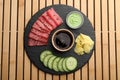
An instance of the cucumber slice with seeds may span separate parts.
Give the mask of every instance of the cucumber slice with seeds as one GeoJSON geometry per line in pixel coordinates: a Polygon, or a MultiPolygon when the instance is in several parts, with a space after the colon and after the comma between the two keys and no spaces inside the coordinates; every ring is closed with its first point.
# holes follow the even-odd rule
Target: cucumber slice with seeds
{"type": "Polygon", "coordinates": [[[63,61],[63,65],[62,66],[65,72],[69,72],[69,71],[66,66],[66,60],[69,58],[65,58],[63,61]]]}
{"type": "Polygon", "coordinates": [[[75,69],[77,66],[77,60],[73,57],[69,57],[68,59],[67,57],[65,64],[66,62],[66,68],[71,71],[75,69]]]}
{"type": "Polygon", "coordinates": [[[41,52],[40,57],[40,59],[43,63],[44,58],[48,55],[53,53],[52,52],[48,50],[44,50],[46,51],[41,52]]]}
{"type": "Polygon", "coordinates": [[[53,66],[53,70],[58,71],[59,71],[58,67],[58,63],[61,58],[59,57],[58,57],[53,61],[53,65],[51,66],[53,66]]]}
{"type": "Polygon", "coordinates": [[[64,72],[63,66],[63,62],[65,58],[64,58],[60,59],[60,61],[58,63],[58,67],[59,71],[64,72]]]}
{"type": "Polygon", "coordinates": [[[53,62],[56,58],[56,56],[54,56],[50,58],[48,62],[48,67],[51,69],[53,69],[53,65],[52,67],[53,62]]]}
{"type": "Polygon", "coordinates": [[[49,59],[54,55],[48,55],[44,58],[43,62],[44,66],[48,67],[48,64],[47,66],[49,59]]]}

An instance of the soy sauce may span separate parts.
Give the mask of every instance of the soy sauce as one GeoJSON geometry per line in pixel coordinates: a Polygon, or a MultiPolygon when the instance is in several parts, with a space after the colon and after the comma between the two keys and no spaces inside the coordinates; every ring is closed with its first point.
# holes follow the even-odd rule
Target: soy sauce
{"type": "Polygon", "coordinates": [[[60,32],[56,34],[55,37],[54,42],[55,40],[55,44],[58,48],[62,49],[65,49],[69,47],[71,45],[72,41],[71,42],[72,39],[69,33],[65,32],[60,32]]]}

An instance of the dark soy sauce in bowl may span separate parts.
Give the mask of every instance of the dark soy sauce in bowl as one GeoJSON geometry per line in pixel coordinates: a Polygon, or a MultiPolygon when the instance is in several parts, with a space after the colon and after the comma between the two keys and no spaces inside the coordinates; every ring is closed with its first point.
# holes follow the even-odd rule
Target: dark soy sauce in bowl
{"type": "Polygon", "coordinates": [[[57,34],[56,35],[54,41],[56,46],[59,48],[64,49],[68,48],[71,44],[72,40],[71,36],[66,32],[61,32],[57,34]]]}
{"type": "Polygon", "coordinates": [[[57,31],[53,34],[52,39],[52,43],[55,49],[59,50],[60,51],[67,51],[73,46],[74,42],[74,37],[72,33],[73,32],[68,31],[70,30],[65,29],[61,29],[57,31]]]}

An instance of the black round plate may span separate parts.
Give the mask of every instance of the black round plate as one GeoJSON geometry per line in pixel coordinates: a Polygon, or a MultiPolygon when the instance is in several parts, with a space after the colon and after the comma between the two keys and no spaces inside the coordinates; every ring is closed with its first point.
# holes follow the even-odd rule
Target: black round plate
{"type": "Polygon", "coordinates": [[[54,49],[51,43],[51,35],[57,30],[61,28],[70,29],[68,30],[72,31],[75,37],[75,38],[81,33],[85,34],[91,37],[94,42],[95,42],[95,33],[93,28],[90,22],[86,16],[82,13],[84,17],[84,23],[82,27],[78,29],[71,29],[67,26],[65,22],[66,16],[70,11],[80,11],[70,6],[62,5],[53,5],[51,6],[49,6],[44,8],[39,11],[32,17],[28,23],[24,33],[24,46],[28,56],[31,61],[36,67],[45,72],[53,74],[64,74],[73,72],[79,69],[87,63],[91,56],[94,48],[93,48],[89,54],[85,54],[81,56],[76,54],[74,51],[75,45],[74,45],[72,49],[66,52],[60,52],[54,49]],[[28,35],[30,31],[33,24],[38,18],[42,14],[47,10],[51,8],[52,7],[55,9],[55,10],[60,16],[63,20],[63,24],[61,25],[53,31],[51,33],[49,37],[48,45],[46,46],[39,46],[29,47],[28,44],[28,35]],[[52,51],[54,55],[62,57],[65,57],[72,56],[76,58],[78,62],[78,66],[77,67],[74,71],[68,72],[57,72],[53,70],[51,70],[43,65],[42,62],[41,62],[39,57],[41,52],[45,50],[50,50],[52,51]]]}

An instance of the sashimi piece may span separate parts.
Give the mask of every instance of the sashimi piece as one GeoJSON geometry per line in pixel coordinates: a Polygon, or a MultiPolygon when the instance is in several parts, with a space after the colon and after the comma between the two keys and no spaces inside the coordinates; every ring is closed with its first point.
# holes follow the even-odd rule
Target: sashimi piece
{"type": "Polygon", "coordinates": [[[39,20],[51,31],[53,30],[53,28],[42,16],[38,18],[40,19],[39,20]]]}
{"type": "Polygon", "coordinates": [[[43,18],[45,18],[46,21],[51,25],[53,25],[51,26],[55,29],[57,26],[53,20],[48,16],[47,12],[45,12],[42,14],[43,18]]]}
{"type": "Polygon", "coordinates": [[[42,16],[41,15],[38,19],[33,25],[31,29],[31,31],[28,36],[29,37],[28,41],[28,45],[30,46],[34,46],[47,45],[48,44],[48,40],[50,32],[60,25],[61,23],[62,25],[63,21],[61,17],[57,14],[53,8],[50,8],[50,9],[43,13],[42,16]]]}
{"type": "Polygon", "coordinates": [[[40,46],[47,45],[47,43],[42,42],[31,39],[29,39],[28,42],[28,46],[40,46]]]}
{"type": "Polygon", "coordinates": [[[52,20],[53,18],[53,20],[57,25],[58,26],[63,22],[61,18],[55,11],[53,8],[50,8],[47,12],[47,13],[50,17],[52,20]]]}
{"type": "Polygon", "coordinates": [[[28,39],[28,46],[36,46],[36,44],[37,44],[35,40],[31,39],[28,39]]]}
{"type": "Polygon", "coordinates": [[[48,43],[41,42],[37,41],[37,46],[42,45],[47,45],[48,43]]]}
{"type": "Polygon", "coordinates": [[[32,27],[40,31],[46,33],[44,32],[48,32],[48,31],[43,29],[40,27],[35,23],[34,23],[32,27]]]}
{"type": "Polygon", "coordinates": [[[31,31],[32,32],[37,35],[45,38],[48,39],[49,35],[48,33],[43,33],[41,32],[36,29],[32,28],[31,31]]]}
{"type": "Polygon", "coordinates": [[[37,20],[36,23],[38,26],[47,31],[50,32],[50,30],[39,20],[37,20]]]}
{"type": "Polygon", "coordinates": [[[45,38],[41,36],[39,36],[31,32],[29,34],[29,38],[42,42],[46,43],[47,41],[48,43],[48,39],[45,38]]]}

